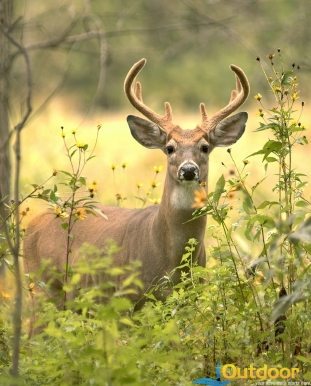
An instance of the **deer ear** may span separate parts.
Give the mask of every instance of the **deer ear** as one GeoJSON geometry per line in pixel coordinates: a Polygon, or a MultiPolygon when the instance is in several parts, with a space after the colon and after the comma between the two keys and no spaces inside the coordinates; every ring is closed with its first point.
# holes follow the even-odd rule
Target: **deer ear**
{"type": "Polygon", "coordinates": [[[208,141],[214,146],[228,146],[236,142],[242,135],[244,133],[246,122],[248,118],[248,114],[245,112],[241,112],[224,119],[219,123],[216,126],[208,135],[208,141]]]}
{"type": "Polygon", "coordinates": [[[132,136],[142,145],[148,148],[161,148],[165,145],[166,141],[166,133],[162,131],[158,125],[154,123],[136,116],[130,115],[127,118],[127,120],[132,136]]]}

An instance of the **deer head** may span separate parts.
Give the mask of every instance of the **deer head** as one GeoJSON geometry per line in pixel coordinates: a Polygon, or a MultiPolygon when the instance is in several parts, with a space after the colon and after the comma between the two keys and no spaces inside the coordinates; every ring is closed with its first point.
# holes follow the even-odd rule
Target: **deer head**
{"type": "Polygon", "coordinates": [[[146,59],[142,59],[132,66],[127,75],[124,85],[124,90],[131,104],[149,120],[131,115],[126,117],[132,134],[139,143],[148,148],[158,148],[166,153],[168,160],[168,172],[172,178],[181,183],[206,181],[208,169],[208,155],[215,146],[228,146],[236,142],[243,134],[248,116],[246,112],[242,112],[229,116],[233,112],[245,101],[249,93],[249,84],[245,74],[240,68],[234,65],[229,66],[236,76],[236,88],[232,90],[230,99],[228,104],[213,115],[209,117],[204,103],[200,103],[201,121],[193,130],[184,130],[173,122],[172,109],[169,102],[165,102],[165,115],[160,115],[151,110],[143,101],[141,84],[138,80],[133,86],[135,79],[146,63],[146,59]]]}

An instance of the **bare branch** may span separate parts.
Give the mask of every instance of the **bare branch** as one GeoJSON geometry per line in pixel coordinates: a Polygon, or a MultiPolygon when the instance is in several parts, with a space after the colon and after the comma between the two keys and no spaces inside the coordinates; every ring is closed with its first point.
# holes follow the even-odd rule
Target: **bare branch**
{"type": "Polygon", "coordinates": [[[26,47],[27,51],[42,49],[46,49],[55,48],[61,45],[62,44],[72,44],[95,38],[100,38],[101,34],[105,35],[105,34],[99,31],[95,30],[91,30],[91,31],[84,32],[82,33],[69,36],[66,36],[63,34],[53,39],[31,44],[26,47]]]}
{"type": "Polygon", "coordinates": [[[87,14],[87,18],[91,22],[90,30],[99,32],[97,38],[99,46],[99,73],[96,90],[93,97],[88,110],[89,114],[93,105],[97,98],[101,93],[104,88],[106,73],[106,67],[107,53],[108,47],[106,35],[104,30],[103,21],[93,12],[92,8],[92,4],[90,0],[85,0],[84,2],[87,14]]]}
{"type": "Polygon", "coordinates": [[[24,58],[26,67],[26,81],[27,87],[26,106],[26,110],[20,122],[15,125],[14,131],[21,131],[25,125],[32,111],[32,74],[30,61],[28,52],[26,48],[21,44],[4,28],[0,26],[1,31],[7,38],[18,50],[24,58]]]}
{"type": "Polygon", "coordinates": [[[109,38],[118,37],[131,34],[137,35],[146,33],[147,32],[156,32],[158,31],[163,32],[179,30],[183,30],[186,28],[201,27],[205,27],[213,25],[215,26],[219,26],[219,24],[212,20],[210,21],[201,22],[193,23],[173,23],[168,25],[164,25],[146,28],[133,28],[121,30],[117,30],[104,32],[96,29],[85,32],[78,34],[73,35],[63,38],[63,35],[58,37],[40,42],[30,44],[25,48],[29,51],[31,50],[46,49],[55,48],[63,44],[72,44],[89,40],[95,38],[109,38]]]}

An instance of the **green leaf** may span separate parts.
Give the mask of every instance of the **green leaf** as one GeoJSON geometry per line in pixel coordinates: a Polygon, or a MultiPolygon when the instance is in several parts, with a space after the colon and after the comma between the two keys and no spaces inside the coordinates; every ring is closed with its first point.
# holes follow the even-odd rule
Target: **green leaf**
{"type": "Polygon", "coordinates": [[[77,150],[78,149],[75,149],[70,153],[69,157],[72,158],[76,152],[77,150]]]}
{"type": "Polygon", "coordinates": [[[247,158],[257,155],[264,154],[264,150],[262,149],[260,149],[260,150],[253,153],[248,156],[247,157],[247,158]]]}
{"type": "Polygon", "coordinates": [[[72,174],[68,172],[63,170],[59,170],[59,172],[71,177],[72,177],[72,174]]]}
{"type": "Polygon", "coordinates": [[[138,274],[139,273],[135,272],[129,275],[123,280],[122,285],[123,287],[127,287],[133,285],[135,281],[136,277],[137,279],[138,274]]]}
{"type": "Polygon", "coordinates": [[[83,185],[85,186],[86,184],[86,178],[81,176],[78,181],[83,185]]]}
{"type": "Polygon", "coordinates": [[[301,136],[303,137],[299,137],[296,139],[296,143],[299,143],[297,144],[303,145],[308,144],[308,140],[307,140],[306,136],[301,136]]]}
{"type": "Polygon", "coordinates": [[[263,209],[268,206],[269,206],[270,209],[271,207],[271,206],[275,205],[279,205],[279,202],[275,201],[268,201],[266,200],[262,202],[257,208],[258,209],[263,209]]]}
{"type": "Polygon", "coordinates": [[[310,244],[311,242],[311,218],[309,218],[309,219],[305,221],[299,229],[291,234],[289,237],[291,241],[295,242],[300,241],[310,244]]]}
{"type": "Polygon", "coordinates": [[[295,204],[297,207],[306,207],[310,205],[306,202],[307,201],[302,200],[297,201],[295,204]]]}
{"type": "Polygon", "coordinates": [[[260,123],[260,127],[255,130],[255,132],[271,129],[278,131],[280,127],[279,124],[274,123],[270,123],[266,125],[265,125],[262,123],[260,123]]]}
{"type": "Polygon", "coordinates": [[[81,275],[78,273],[76,273],[72,276],[71,281],[71,285],[75,285],[79,283],[81,279],[81,275]]]}
{"type": "Polygon", "coordinates": [[[58,199],[58,198],[53,190],[52,192],[51,190],[49,197],[50,201],[55,202],[53,203],[57,203],[58,199]]]}
{"type": "Polygon", "coordinates": [[[305,363],[310,363],[311,365],[311,358],[310,356],[308,357],[303,356],[299,355],[295,357],[297,358],[295,359],[297,359],[302,362],[305,363]]]}
{"type": "Polygon", "coordinates": [[[110,303],[114,310],[118,312],[128,310],[131,308],[131,303],[129,299],[120,297],[121,298],[112,298],[110,302],[110,303]]]}
{"type": "Polygon", "coordinates": [[[223,174],[218,180],[216,184],[214,193],[213,194],[213,199],[216,205],[218,205],[221,195],[224,191],[225,181],[223,174]]]}
{"type": "Polygon", "coordinates": [[[252,216],[251,216],[248,221],[246,226],[245,235],[249,240],[252,240],[253,236],[252,238],[251,232],[254,227],[256,223],[258,223],[263,227],[270,229],[275,227],[275,223],[272,217],[266,215],[260,214],[256,214],[252,216]]]}
{"type": "Polygon", "coordinates": [[[125,317],[121,318],[120,318],[119,322],[127,326],[131,327],[135,327],[135,323],[129,318],[125,317]]]}
{"type": "Polygon", "coordinates": [[[46,189],[42,191],[42,195],[46,195],[50,194],[51,190],[50,189],[46,189]]]}
{"type": "Polygon", "coordinates": [[[246,194],[244,199],[243,202],[243,206],[242,204],[244,211],[248,214],[252,213],[251,212],[251,209],[253,209],[253,203],[251,197],[247,194],[246,194]]]}
{"type": "Polygon", "coordinates": [[[274,157],[269,157],[271,156],[267,157],[266,156],[266,161],[270,163],[273,162],[278,162],[278,159],[274,157]]]}
{"type": "Polygon", "coordinates": [[[307,130],[302,126],[299,126],[295,124],[292,124],[289,128],[291,132],[296,132],[303,131],[307,130]]]}
{"type": "Polygon", "coordinates": [[[268,140],[263,147],[263,148],[256,152],[251,154],[246,158],[256,155],[263,154],[264,156],[263,160],[264,160],[270,155],[268,154],[274,153],[278,154],[282,147],[283,146],[281,142],[273,140],[268,140]]]}
{"type": "Polygon", "coordinates": [[[294,74],[292,70],[288,71],[287,71],[282,74],[281,79],[281,85],[291,85],[291,82],[292,84],[294,78],[294,74]]]}
{"type": "Polygon", "coordinates": [[[124,269],[120,267],[110,267],[108,271],[109,275],[116,276],[118,276],[124,274],[124,269]]]}
{"type": "Polygon", "coordinates": [[[264,157],[265,160],[269,154],[273,152],[276,153],[278,153],[282,147],[282,143],[278,141],[270,140],[264,145],[264,147],[263,148],[265,156],[264,157]]]}

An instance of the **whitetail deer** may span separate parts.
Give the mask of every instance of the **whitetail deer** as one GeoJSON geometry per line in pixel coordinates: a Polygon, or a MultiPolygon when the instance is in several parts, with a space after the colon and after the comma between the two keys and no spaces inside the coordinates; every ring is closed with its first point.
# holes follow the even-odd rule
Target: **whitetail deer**
{"type": "MultiPolygon", "coordinates": [[[[244,131],[248,113],[242,112],[229,116],[235,110],[245,101],[249,93],[249,84],[244,72],[237,66],[231,64],[231,69],[236,75],[236,88],[232,91],[229,103],[212,116],[208,117],[204,103],[200,103],[201,123],[192,130],[185,130],[173,123],[171,105],[165,102],[165,114],[161,116],[153,111],[143,102],[141,85],[138,81],[133,88],[134,80],[146,63],[146,59],[141,59],[129,70],[124,83],[125,92],[132,105],[149,120],[129,115],[127,121],[133,137],[145,147],[161,149],[167,156],[167,171],[161,204],[147,207],[143,209],[128,209],[116,207],[100,207],[108,219],[90,214],[85,220],[77,222],[73,229],[72,259],[76,259],[81,245],[86,242],[103,249],[107,240],[114,240],[121,248],[116,257],[116,264],[122,265],[136,259],[141,262],[141,280],[146,288],[168,272],[177,267],[183,254],[185,245],[191,237],[198,240],[195,256],[200,265],[205,266],[204,236],[206,224],[206,216],[187,223],[192,216],[195,190],[207,189],[208,167],[208,157],[214,147],[231,145],[239,139],[244,131]]],[[[59,270],[64,270],[66,252],[66,233],[53,213],[46,212],[33,220],[27,229],[24,245],[26,264],[31,272],[38,269],[43,258],[50,258],[59,270]]]]}

